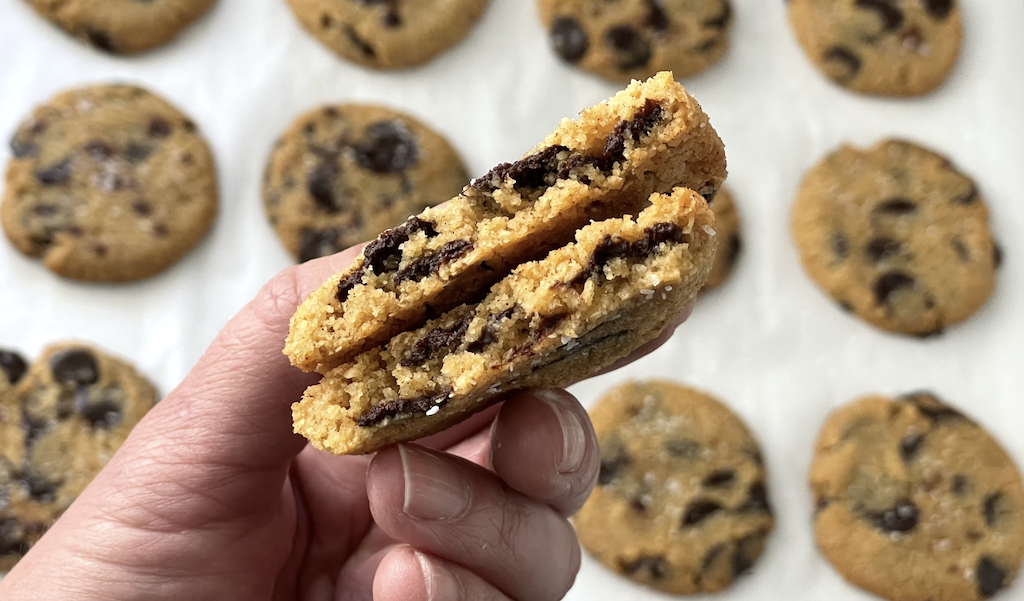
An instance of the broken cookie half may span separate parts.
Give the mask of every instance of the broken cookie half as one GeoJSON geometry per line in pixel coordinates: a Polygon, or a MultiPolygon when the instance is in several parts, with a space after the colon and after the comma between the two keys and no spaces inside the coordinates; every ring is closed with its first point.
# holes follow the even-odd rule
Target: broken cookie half
{"type": "Polygon", "coordinates": [[[657,336],[695,297],[707,279],[716,249],[713,213],[702,195],[681,187],[669,195],[655,193],[637,219],[628,216],[591,223],[577,232],[574,242],[551,252],[542,260],[523,263],[493,287],[481,302],[464,304],[414,330],[398,334],[385,345],[364,352],[329,372],[292,407],[295,429],[318,448],[338,454],[366,454],[387,445],[439,432],[487,406],[503,392],[521,388],[566,386],[598,371],[657,336]]]}

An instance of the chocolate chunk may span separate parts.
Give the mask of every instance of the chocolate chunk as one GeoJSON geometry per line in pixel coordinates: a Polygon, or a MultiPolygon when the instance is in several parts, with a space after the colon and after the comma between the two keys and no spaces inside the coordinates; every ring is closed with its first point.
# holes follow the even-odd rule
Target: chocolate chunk
{"type": "Polygon", "coordinates": [[[347,299],[352,289],[356,286],[362,283],[362,278],[365,273],[365,269],[360,269],[342,279],[339,283],[336,298],[340,303],[344,303],[347,299]]]}
{"type": "Polygon", "coordinates": [[[736,548],[734,552],[732,564],[733,568],[733,577],[737,578],[749,572],[763,551],[766,534],[765,532],[757,532],[742,538],[736,544],[736,548]]]}
{"type": "Polygon", "coordinates": [[[0,350],[0,368],[4,373],[9,383],[16,384],[23,377],[27,370],[27,364],[23,358],[15,352],[0,350]]]}
{"type": "Polygon", "coordinates": [[[368,126],[365,132],[365,139],[354,147],[356,161],[360,166],[376,173],[389,174],[404,171],[414,166],[419,160],[419,149],[416,138],[404,123],[397,121],[381,121],[368,126]]]}
{"type": "Polygon", "coordinates": [[[877,263],[885,259],[899,254],[903,247],[902,242],[885,237],[878,237],[870,241],[865,249],[868,257],[873,263],[877,263]]]}
{"type": "Polygon", "coordinates": [[[669,573],[671,568],[664,557],[642,557],[632,562],[624,563],[620,563],[621,569],[626,573],[635,576],[644,573],[652,580],[663,580],[669,573]]]}
{"type": "Polygon", "coordinates": [[[1001,492],[995,492],[986,497],[983,504],[983,513],[986,524],[989,528],[995,528],[1000,517],[1004,513],[1002,507],[1004,498],[1001,492]]]}
{"type": "Polygon", "coordinates": [[[659,33],[667,31],[670,25],[670,19],[663,6],[663,0],[647,0],[648,12],[644,22],[644,25],[659,33]]]}
{"type": "Polygon", "coordinates": [[[970,189],[953,200],[955,203],[964,206],[968,206],[973,204],[977,201],[979,194],[976,185],[972,184],[970,189]]]}
{"type": "Polygon", "coordinates": [[[373,406],[356,421],[360,427],[372,427],[387,419],[400,415],[415,415],[424,414],[434,407],[444,407],[453,391],[449,388],[435,394],[423,396],[415,399],[400,399],[373,406]]]}
{"type": "Polygon", "coordinates": [[[845,235],[839,232],[833,232],[833,233],[830,239],[830,244],[832,252],[838,260],[840,262],[845,261],[849,254],[849,242],[845,235]]]}
{"type": "Polygon", "coordinates": [[[771,510],[766,487],[763,482],[755,482],[749,489],[747,500],[737,510],[742,513],[765,512],[770,512],[771,510]]]}
{"type": "Polygon", "coordinates": [[[385,231],[375,240],[371,242],[365,247],[363,255],[365,259],[365,263],[371,267],[375,273],[379,274],[396,267],[402,256],[401,245],[408,241],[412,233],[418,230],[419,225],[426,222],[414,217],[402,225],[385,231]]]}
{"type": "Polygon", "coordinates": [[[618,68],[623,71],[627,71],[645,66],[649,63],[652,53],[650,45],[638,32],[628,25],[618,25],[608,30],[603,37],[606,45],[612,48],[616,55],[616,63],[618,68]]]}
{"type": "Polygon", "coordinates": [[[469,345],[466,350],[471,353],[478,354],[482,353],[490,346],[498,341],[497,330],[498,326],[504,321],[511,318],[517,308],[513,306],[491,317],[481,334],[480,338],[469,345]]]}
{"type": "Polygon", "coordinates": [[[129,162],[136,163],[140,163],[150,156],[154,150],[154,147],[132,142],[127,145],[124,151],[124,153],[129,162]]]}
{"type": "Polygon", "coordinates": [[[920,521],[920,511],[916,505],[908,499],[902,499],[886,511],[869,513],[867,517],[872,521],[877,528],[887,533],[905,533],[914,530],[920,521]]]}
{"type": "Polygon", "coordinates": [[[734,265],[742,251],[742,240],[738,232],[733,232],[730,236],[724,250],[726,263],[730,267],[734,265]]]}
{"type": "Polygon", "coordinates": [[[25,432],[25,448],[30,449],[39,438],[48,428],[48,421],[31,415],[23,409],[22,414],[22,425],[25,432]]]}
{"type": "Polygon", "coordinates": [[[36,179],[43,185],[56,185],[65,183],[69,180],[73,172],[72,164],[73,160],[73,156],[69,156],[56,163],[34,173],[36,179]]]}
{"type": "Polygon", "coordinates": [[[658,223],[645,230],[645,236],[639,240],[631,243],[625,240],[606,235],[604,239],[594,248],[589,265],[568,284],[579,288],[596,273],[600,273],[605,266],[615,259],[643,259],[652,254],[658,246],[664,243],[683,243],[687,237],[679,226],[673,223],[658,223]]]}
{"type": "Polygon", "coordinates": [[[975,570],[979,594],[984,598],[989,598],[993,596],[1001,590],[1008,584],[1007,579],[1007,573],[1000,567],[995,562],[990,556],[982,556],[975,570]]]}
{"type": "Polygon", "coordinates": [[[21,140],[16,137],[11,139],[9,144],[14,158],[24,158],[36,155],[38,151],[38,146],[34,143],[21,140]]]}
{"type": "Polygon", "coordinates": [[[457,322],[446,327],[442,326],[435,328],[430,331],[414,345],[412,349],[401,362],[401,366],[408,367],[418,366],[425,363],[440,350],[453,347],[461,343],[474,317],[473,313],[464,317],[457,322]]]}
{"type": "Polygon", "coordinates": [[[651,503],[650,490],[647,486],[642,486],[630,495],[628,500],[630,506],[633,511],[639,514],[646,514],[649,508],[650,501],[651,503]]]}
{"type": "Polygon", "coordinates": [[[905,19],[903,12],[898,8],[886,0],[856,0],[855,4],[857,8],[864,10],[872,11],[882,20],[882,32],[888,32],[897,30],[901,27],[905,19]]]}
{"type": "Polygon", "coordinates": [[[25,554],[28,550],[28,546],[24,540],[24,529],[18,520],[11,518],[5,518],[0,523],[0,557],[11,554],[25,554]]]}
{"type": "MultiPolygon", "coordinates": [[[[555,145],[544,149],[513,163],[503,163],[490,170],[487,174],[473,181],[471,187],[480,191],[489,192],[496,190],[502,185],[507,176],[514,180],[516,191],[522,193],[531,189],[543,188],[554,184],[557,178],[562,178],[562,172],[567,178],[570,167],[563,166],[556,156],[561,153],[571,151],[567,147],[555,145]]],[[[565,163],[574,161],[571,156],[565,163]]]]}
{"type": "Polygon", "coordinates": [[[162,117],[156,116],[150,120],[147,132],[150,137],[161,139],[169,137],[173,131],[173,127],[171,123],[162,117]]]}
{"type": "Polygon", "coordinates": [[[724,509],[719,503],[709,500],[698,500],[693,502],[687,507],[682,520],[682,526],[687,527],[696,525],[724,509]]]}
{"type": "Polygon", "coordinates": [[[651,131],[664,115],[664,110],[657,101],[648,100],[643,108],[635,114],[631,120],[623,120],[618,123],[606,140],[605,148],[597,164],[600,169],[604,171],[611,170],[615,162],[624,160],[625,143],[627,139],[639,142],[642,137],[651,131]]]}
{"type": "Polygon", "coordinates": [[[950,489],[953,494],[959,497],[964,496],[968,491],[969,483],[969,479],[965,476],[961,474],[956,474],[952,480],[951,487],[950,489]]]}
{"type": "Polygon", "coordinates": [[[589,47],[588,36],[579,22],[570,17],[559,17],[553,22],[550,32],[550,38],[556,53],[569,63],[578,63],[586,53],[589,47]]]}
{"type": "Polygon", "coordinates": [[[120,423],[123,417],[123,404],[122,400],[123,394],[118,388],[109,388],[97,391],[89,387],[83,387],[76,391],[74,399],[75,410],[95,429],[108,430],[120,423]]]}
{"type": "Polygon", "coordinates": [[[44,476],[35,472],[30,469],[26,469],[22,474],[20,480],[24,486],[28,489],[29,495],[35,500],[41,503],[48,503],[53,501],[56,493],[62,483],[50,480],[44,476]]]}
{"type": "Polygon", "coordinates": [[[132,202],[131,207],[134,214],[141,216],[147,216],[152,214],[152,209],[151,205],[144,200],[139,199],[132,202]]]}
{"type": "Polygon", "coordinates": [[[902,439],[900,443],[900,454],[903,461],[908,462],[912,461],[920,449],[924,441],[924,436],[920,434],[911,434],[902,439]]]}
{"type": "Polygon", "coordinates": [[[334,185],[341,171],[337,161],[319,163],[307,176],[306,185],[308,192],[318,206],[332,213],[336,213],[343,208],[336,198],[334,191],[334,185]]]}
{"type": "Polygon", "coordinates": [[[695,459],[700,455],[701,449],[700,444],[692,440],[680,439],[667,440],[664,446],[666,450],[672,457],[683,459],[695,459]]]}
{"type": "Polygon", "coordinates": [[[376,58],[376,53],[372,46],[358,34],[352,26],[346,25],[344,28],[344,33],[351,43],[367,58],[376,58]]]}
{"type": "Polygon", "coordinates": [[[887,304],[891,295],[899,290],[907,288],[912,288],[916,285],[916,281],[912,276],[900,271],[894,271],[885,273],[877,279],[873,288],[876,301],[879,305],[887,304]]]}
{"type": "Polygon", "coordinates": [[[473,248],[473,244],[465,240],[456,240],[445,243],[437,253],[418,259],[395,275],[395,283],[398,284],[408,280],[419,281],[430,275],[437,273],[441,266],[448,264],[469,253],[473,248]]]}
{"type": "Polygon", "coordinates": [[[49,362],[54,379],[61,383],[69,383],[78,386],[92,385],[99,380],[99,369],[98,364],[93,354],[86,350],[69,350],[60,353],[51,358],[49,362]]]}
{"type": "Polygon", "coordinates": [[[842,68],[842,72],[832,77],[838,83],[843,84],[848,83],[854,79],[859,73],[862,67],[862,62],[860,58],[850,50],[841,46],[834,46],[825,52],[823,56],[824,61],[828,63],[834,63],[838,65],[842,68]]]}
{"type": "Polygon", "coordinates": [[[954,237],[950,243],[955,252],[960,260],[965,263],[970,262],[970,254],[969,250],[963,241],[963,240],[958,237],[954,237]]]}
{"type": "Polygon", "coordinates": [[[714,471],[704,479],[701,485],[706,488],[728,488],[733,484],[736,478],[736,474],[733,470],[725,469],[714,471]]]}
{"type": "Polygon", "coordinates": [[[300,232],[299,262],[304,263],[311,260],[333,254],[344,250],[338,242],[342,231],[338,228],[331,228],[320,230],[305,228],[300,232]]]}
{"type": "Polygon", "coordinates": [[[912,201],[902,198],[891,198],[881,203],[874,208],[872,212],[877,214],[881,214],[897,216],[907,215],[918,212],[918,205],[912,201]]]}
{"type": "Polygon", "coordinates": [[[98,49],[110,53],[117,53],[112,39],[107,32],[101,30],[90,28],[86,28],[86,35],[88,42],[98,49]]]}
{"type": "Polygon", "coordinates": [[[703,26],[720,29],[724,29],[731,21],[733,16],[733,12],[729,0],[723,0],[722,5],[722,10],[718,15],[703,22],[703,26]]]}
{"type": "Polygon", "coordinates": [[[601,445],[602,449],[598,481],[598,485],[605,486],[609,484],[618,477],[619,473],[632,462],[623,444],[617,439],[614,438],[601,445]]]}
{"type": "Polygon", "coordinates": [[[923,0],[924,7],[927,12],[935,18],[939,20],[943,20],[949,16],[954,6],[954,0],[923,0]]]}
{"type": "Polygon", "coordinates": [[[1002,248],[998,243],[994,243],[993,248],[993,263],[995,268],[1000,268],[1004,261],[1004,252],[1002,248]]]}

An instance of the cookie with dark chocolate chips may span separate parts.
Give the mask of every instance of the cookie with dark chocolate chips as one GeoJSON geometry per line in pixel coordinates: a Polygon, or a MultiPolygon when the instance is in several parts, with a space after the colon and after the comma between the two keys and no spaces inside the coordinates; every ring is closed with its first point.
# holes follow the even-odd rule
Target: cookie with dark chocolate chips
{"type": "Polygon", "coordinates": [[[15,131],[9,143],[13,154],[7,168],[0,218],[5,234],[23,254],[41,259],[46,267],[58,275],[79,280],[107,282],[134,281],[155,275],[178,261],[205,236],[217,215],[218,199],[216,175],[210,150],[193,122],[166,101],[142,88],[124,85],[103,85],[68,90],[39,106],[15,131]]]}
{"type": "Polygon", "coordinates": [[[157,401],[156,392],[152,385],[129,365],[90,346],[79,344],[62,344],[49,347],[12,388],[5,393],[0,382],[0,539],[0,571],[9,570],[67,508],[115,453],[135,425],[157,401]]]}
{"type": "Polygon", "coordinates": [[[590,411],[601,447],[601,468],[597,487],[574,521],[582,545],[608,567],[634,580],[669,593],[690,594],[720,591],[751,569],[760,556],[774,524],[759,447],[739,417],[709,395],[669,382],[627,383],[608,392],[590,411]]]}
{"type": "Polygon", "coordinates": [[[363,65],[380,69],[391,69],[415,66],[426,62],[460,42],[483,13],[489,0],[287,0],[290,7],[303,26],[329,48],[344,58],[363,65]]]}
{"type": "Polygon", "coordinates": [[[170,42],[185,28],[209,10],[216,0],[25,0],[42,15],[81,41],[104,52],[128,55],[137,54],[170,42]]]}
{"type": "Polygon", "coordinates": [[[856,92],[890,96],[915,96],[931,91],[943,82],[957,60],[960,51],[962,32],[961,14],[957,0],[790,0],[789,5],[790,22],[798,40],[818,70],[825,76],[839,85],[856,92]]]}
{"type": "Polygon", "coordinates": [[[826,422],[818,440],[810,477],[817,510],[814,521],[818,547],[849,582],[891,601],[976,601],[990,598],[1011,585],[1024,561],[1024,491],[1020,471],[1000,445],[975,422],[929,393],[921,392],[894,398],[868,396],[840,408],[826,422]]]}
{"type": "Polygon", "coordinates": [[[460,158],[444,138],[411,116],[384,107],[347,104],[321,107],[299,116],[276,143],[266,168],[263,187],[264,205],[271,223],[288,250],[301,262],[331,254],[376,237],[385,230],[399,226],[411,216],[457,195],[470,179],[460,158]]]}
{"type": "Polygon", "coordinates": [[[659,71],[672,71],[676,77],[686,77],[698,73],[721,59],[729,47],[729,31],[733,14],[730,0],[571,0],[538,0],[538,9],[552,49],[564,61],[613,81],[625,82],[650,76],[659,71]]]}
{"type": "Polygon", "coordinates": [[[932,336],[968,318],[984,304],[994,289],[1001,253],[990,232],[989,212],[976,184],[941,155],[908,142],[888,139],[867,150],[844,146],[830,154],[809,172],[800,188],[792,213],[792,233],[807,272],[840,305],[881,329],[919,336],[932,336]]]}
{"type": "Polygon", "coordinates": [[[716,235],[719,239],[717,252],[711,273],[704,289],[709,290],[721,286],[730,276],[743,250],[743,238],[741,228],[740,213],[727,189],[722,189],[714,196],[712,205],[716,218],[716,235]]]}

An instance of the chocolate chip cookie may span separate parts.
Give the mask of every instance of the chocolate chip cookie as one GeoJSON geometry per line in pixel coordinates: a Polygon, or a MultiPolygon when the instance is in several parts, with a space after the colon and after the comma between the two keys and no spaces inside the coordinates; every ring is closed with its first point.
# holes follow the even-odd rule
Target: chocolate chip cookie
{"type": "Polygon", "coordinates": [[[331,254],[375,237],[388,228],[397,227],[409,217],[458,194],[469,179],[463,163],[444,138],[412,117],[383,107],[346,104],[318,108],[298,117],[276,144],[265,172],[263,195],[267,215],[285,245],[301,262],[331,254]]]}
{"type": "Polygon", "coordinates": [[[40,14],[78,39],[105,52],[128,55],[140,53],[165,44],[174,39],[187,26],[207,12],[216,0],[27,0],[40,14]]]}
{"type": "Polygon", "coordinates": [[[48,269],[71,279],[104,282],[127,282],[153,276],[175,263],[206,235],[217,214],[217,181],[209,148],[192,121],[161,98],[141,88],[127,85],[103,85],[68,90],[38,108],[21,124],[9,142],[13,155],[8,165],[0,218],[5,234],[23,254],[41,258],[48,269]]]}
{"type": "Polygon", "coordinates": [[[723,57],[729,46],[729,30],[733,14],[730,0],[538,0],[539,13],[554,50],[563,61],[613,81],[625,82],[648,77],[659,71],[672,71],[677,78],[696,74],[723,57]]]}
{"type": "Polygon", "coordinates": [[[720,286],[729,278],[742,251],[742,237],[740,227],[740,217],[739,212],[731,196],[725,188],[715,196],[712,207],[716,217],[716,232],[719,239],[718,249],[712,269],[704,289],[709,290],[720,286]]]}
{"type": "Polygon", "coordinates": [[[672,594],[692,594],[721,591],[754,566],[774,525],[768,499],[765,472],[759,447],[739,417],[709,395],[669,382],[629,382],[608,392],[592,409],[591,415],[601,448],[601,466],[598,485],[574,521],[582,545],[609,568],[639,582],[672,594]]]}
{"type": "Polygon", "coordinates": [[[880,396],[865,397],[839,409],[827,420],[818,440],[810,479],[817,506],[815,533],[820,549],[845,578],[856,585],[891,601],[971,601],[987,599],[1012,584],[1024,559],[1024,488],[1018,468],[996,441],[973,421],[929,393],[916,393],[892,399],[880,396]]]}
{"type": "Polygon", "coordinates": [[[938,335],[945,327],[965,320],[983,305],[993,291],[1002,255],[989,230],[988,210],[976,184],[956,169],[947,159],[919,146],[900,140],[886,140],[866,150],[843,145],[811,170],[801,186],[792,214],[793,235],[808,274],[841,306],[884,330],[922,336],[938,335]]]}
{"type": "Polygon", "coordinates": [[[380,69],[391,69],[415,66],[426,62],[460,42],[479,18],[488,4],[488,0],[287,0],[302,25],[325,45],[342,57],[363,65],[380,69]]]}
{"type": "Polygon", "coordinates": [[[790,22],[798,40],[816,67],[823,75],[843,87],[861,93],[892,96],[911,96],[924,94],[938,87],[946,78],[958,58],[962,34],[962,19],[957,0],[789,0],[790,22]]]}
{"type": "Polygon", "coordinates": [[[61,344],[49,347],[22,378],[6,401],[0,424],[0,498],[7,502],[0,504],[0,568],[8,570],[67,508],[115,453],[135,425],[156,402],[156,392],[152,385],[128,364],[83,344],[61,344]]]}

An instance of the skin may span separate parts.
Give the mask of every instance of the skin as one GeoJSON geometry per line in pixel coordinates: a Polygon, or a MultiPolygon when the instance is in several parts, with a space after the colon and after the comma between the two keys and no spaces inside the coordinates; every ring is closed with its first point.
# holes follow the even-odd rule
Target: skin
{"type": "MultiPolygon", "coordinates": [[[[567,517],[579,510],[595,484],[599,467],[599,447],[584,408],[564,390],[521,391],[454,428],[416,444],[396,445],[369,457],[338,457],[317,451],[291,431],[290,406],[316,378],[291,367],[280,349],[293,311],[310,292],[353,259],[361,249],[355,249],[287,269],[276,277],[225,327],[183,383],[149,413],[94,482],[0,584],[0,598],[10,601],[65,599],[88,600],[179,600],[428,601],[557,600],[569,591],[579,567],[580,549],[567,517]]],[[[613,369],[656,349],[686,316],[659,337],[613,369]]]]}

